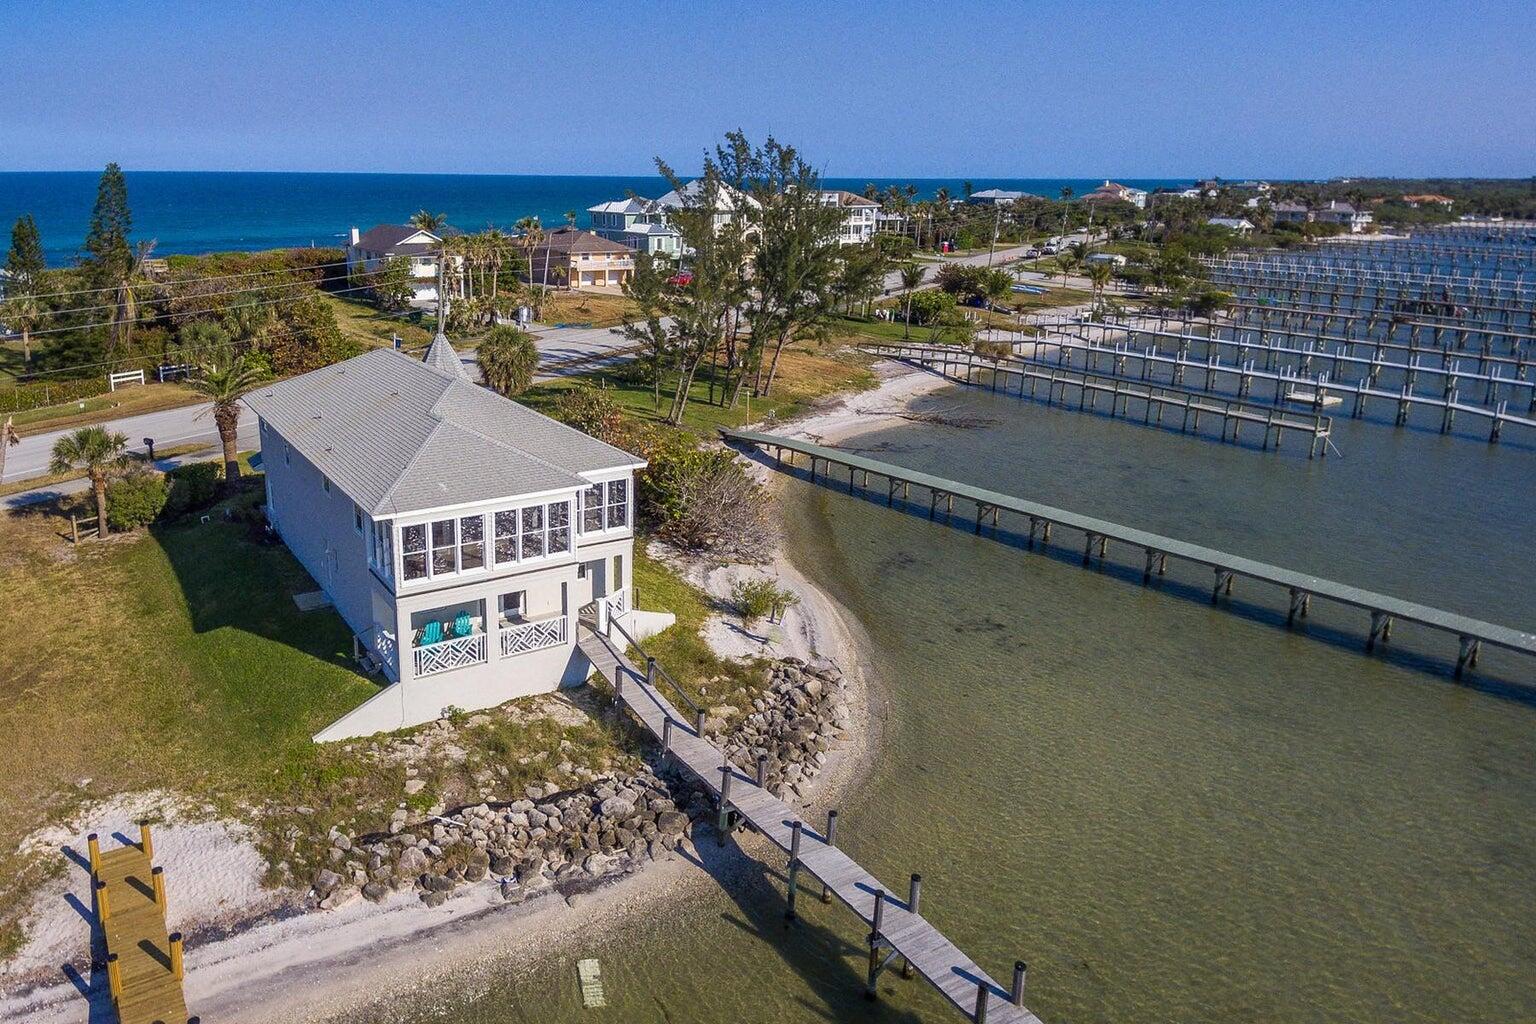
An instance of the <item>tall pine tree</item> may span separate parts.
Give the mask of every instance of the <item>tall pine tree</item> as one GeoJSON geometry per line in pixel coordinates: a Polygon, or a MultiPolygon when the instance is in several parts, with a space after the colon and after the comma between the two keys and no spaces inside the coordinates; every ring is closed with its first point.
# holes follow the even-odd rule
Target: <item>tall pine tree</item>
{"type": "Polygon", "coordinates": [[[6,287],[7,294],[12,295],[20,294],[35,295],[41,291],[41,276],[45,268],[45,260],[41,244],[40,235],[32,215],[24,214],[15,221],[11,235],[11,243],[6,262],[6,269],[9,276],[6,287]]]}
{"type": "Polygon", "coordinates": [[[128,277],[133,265],[133,255],[130,242],[131,220],[125,180],[119,165],[114,162],[107,165],[101,177],[85,244],[93,277],[100,287],[115,288],[128,277]]]}

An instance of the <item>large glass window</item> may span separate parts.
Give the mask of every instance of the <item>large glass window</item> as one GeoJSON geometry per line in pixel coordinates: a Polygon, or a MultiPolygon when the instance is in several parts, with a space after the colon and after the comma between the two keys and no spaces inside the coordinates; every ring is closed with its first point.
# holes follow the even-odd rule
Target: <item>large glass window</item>
{"type": "Polygon", "coordinates": [[[590,486],[583,494],[583,509],[582,532],[597,532],[604,529],[604,513],[605,505],[603,484],[599,483],[590,486]]]}
{"type": "Polygon", "coordinates": [[[403,573],[405,581],[425,578],[428,574],[427,529],[425,524],[415,524],[403,527],[402,532],[403,573]]]}
{"type": "Polygon", "coordinates": [[[531,506],[521,510],[522,541],[521,546],[521,554],[524,559],[541,557],[545,554],[544,517],[545,510],[543,506],[531,506]]]}
{"type": "Polygon", "coordinates": [[[610,481],[607,485],[607,528],[611,529],[622,528],[628,524],[629,504],[628,479],[610,481]]]}
{"type": "Polygon", "coordinates": [[[457,551],[455,521],[451,519],[435,521],[431,524],[432,546],[432,572],[434,576],[455,573],[457,569],[457,551]]]}
{"type": "Polygon", "coordinates": [[[568,553],[571,548],[570,525],[570,504],[565,502],[551,504],[547,507],[548,529],[548,554],[568,553]]]}
{"type": "Polygon", "coordinates": [[[517,510],[505,510],[494,513],[494,527],[495,533],[494,556],[496,565],[512,563],[518,560],[518,532],[519,515],[517,510]]]}
{"type": "Polygon", "coordinates": [[[484,516],[472,516],[459,519],[460,544],[459,561],[461,572],[485,567],[484,516]]]}

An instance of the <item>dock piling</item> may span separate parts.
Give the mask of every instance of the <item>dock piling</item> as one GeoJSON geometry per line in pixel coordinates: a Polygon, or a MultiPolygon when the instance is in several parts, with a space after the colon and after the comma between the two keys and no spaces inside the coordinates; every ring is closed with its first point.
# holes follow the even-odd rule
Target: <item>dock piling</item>
{"type": "MultiPolygon", "coordinates": [[[[834,809],[828,811],[827,824],[825,838],[825,844],[829,847],[835,846],[836,830],[838,811],[834,809]]],[[[831,890],[829,885],[824,881],[821,896],[821,902],[828,905],[831,901],[831,890]]]]}
{"type": "Polygon", "coordinates": [[[797,882],[803,822],[796,818],[791,827],[791,845],[787,869],[787,904],[785,916],[787,922],[796,921],[796,904],[797,882]]]}
{"type": "Polygon", "coordinates": [[[1027,972],[1027,964],[1022,960],[1015,961],[1010,999],[1014,1006],[1022,1008],[1027,972]]]}

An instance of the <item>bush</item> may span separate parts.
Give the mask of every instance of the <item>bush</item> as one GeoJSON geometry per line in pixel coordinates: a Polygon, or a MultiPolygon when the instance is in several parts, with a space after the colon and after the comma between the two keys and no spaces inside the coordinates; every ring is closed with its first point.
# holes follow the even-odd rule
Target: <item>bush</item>
{"type": "Polygon", "coordinates": [[[177,467],[166,473],[169,491],[164,513],[168,517],[174,517],[209,507],[217,500],[223,475],[222,464],[215,462],[196,462],[177,467]]]}
{"type": "Polygon", "coordinates": [[[731,587],[731,597],[744,624],[749,627],[759,620],[766,617],[772,622],[786,609],[798,603],[799,599],[793,592],[779,587],[774,580],[764,579],[739,580],[731,587]]]}
{"type": "Polygon", "coordinates": [[[648,454],[649,464],[640,477],[641,511],[656,523],[659,534],[683,547],[694,550],[708,550],[748,560],[763,557],[771,538],[766,514],[767,502],[759,486],[751,479],[732,451],[722,448],[705,448],[688,435],[674,434],[655,446],[648,454]]]}
{"type": "Polygon", "coordinates": [[[954,295],[940,290],[929,289],[915,292],[910,295],[912,320],[913,324],[927,326],[943,320],[947,314],[955,308],[956,302],[954,295]]]}
{"type": "Polygon", "coordinates": [[[116,531],[128,531],[155,521],[160,515],[167,502],[168,490],[165,479],[159,474],[151,471],[139,470],[110,483],[107,495],[108,504],[107,515],[109,528],[116,531]]]}

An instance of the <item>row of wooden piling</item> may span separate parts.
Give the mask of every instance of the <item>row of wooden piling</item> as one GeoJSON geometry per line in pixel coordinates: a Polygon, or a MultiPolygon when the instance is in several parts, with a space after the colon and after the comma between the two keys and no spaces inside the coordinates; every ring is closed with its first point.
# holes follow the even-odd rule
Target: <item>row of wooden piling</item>
{"type": "Polygon", "coordinates": [[[867,491],[871,474],[887,478],[887,506],[893,506],[898,488],[907,504],[913,480],[930,492],[929,519],[936,519],[940,497],[944,502],[944,522],[950,522],[957,494],[975,506],[974,532],[980,536],[984,525],[998,526],[1000,511],[1011,511],[1027,521],[1026,548],[1033,551],[1039,534],[1042,545],[1049,545],[1053,523],[1084,533],[1083,565],[1107,558],[1110,539],[1142,548],[1145,558],[1142,584],[1150,583],[1153,576],[1166,574],[1170,554],[1209,566],[1213,573],[1212,604],[1232,594],[1238,574],[1285,587],[1289,593],[1288,627],[1308,616],[1313,595],[1364,609],[1372,618],[1364,646],[1368,654],[1389,641],[1394,620],[1404,614],[1420,624],[1456,635],[1459,647],[1452,674],[1458,679],[1478,664],[1484,642],[1536,656],[1536,636],[1464,617],[1309,577],[1307,587],[1284,582],[1298,575],[1270,566],[1271,577],[1235,567],[1239,559],[1224,560],[1219,552],[1204,548],[1185,556],[1178,549],[1193,546],[1121,527],[1091,527],[1062,521],[1070,515],[999,494],[990,499],[977,494],[978,489],[855,456],[841,457],[826,448],[775,436],[722,429],[724,437],[770,450],[777,466],[795,468],[796,455],[806,456],[810,481],[818,480],[818,462],[827,464],[819,477],[831,484],[830,469],[835,465],[848,468],[848,491],[853,494],[858,476],[867,491]],[[1398,614],[1387,609],[1408,609],[1398,614]]]}

